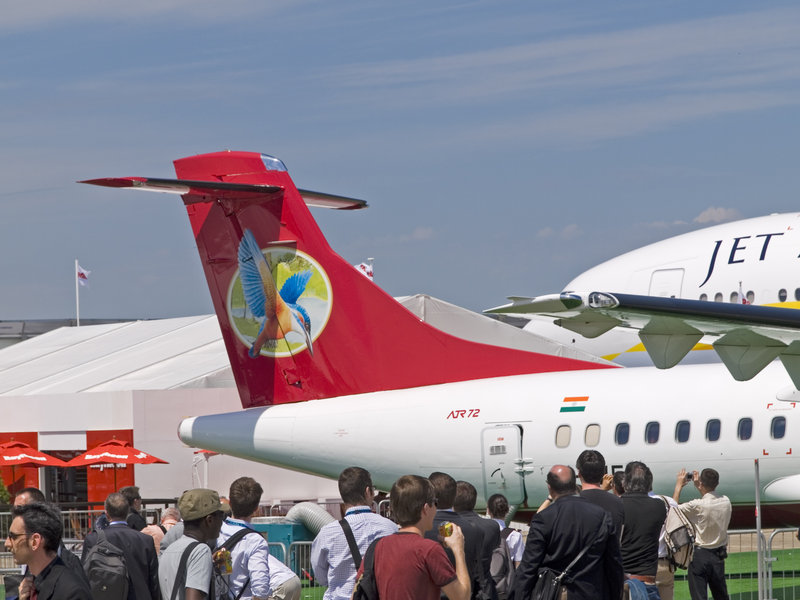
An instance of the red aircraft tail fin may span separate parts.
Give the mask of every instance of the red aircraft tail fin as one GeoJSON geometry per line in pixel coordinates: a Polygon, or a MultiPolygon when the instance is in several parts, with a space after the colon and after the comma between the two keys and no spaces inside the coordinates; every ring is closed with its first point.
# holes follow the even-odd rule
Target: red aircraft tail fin
{"type": "Polygon", "coordinates": [[[598,364],[476,343],[453,337],[421,321],[329,248],[307,205],[350,209],[364,207],[367,203],[342,197],[297,190],[280,160],[262,154],[245,152],[221,152],[175,160],[177,180],[134,178],[92,180],[84,183],[180,193],[186,206],[244,408],[257,406],[516,374],[598,368],[598,364]]]}

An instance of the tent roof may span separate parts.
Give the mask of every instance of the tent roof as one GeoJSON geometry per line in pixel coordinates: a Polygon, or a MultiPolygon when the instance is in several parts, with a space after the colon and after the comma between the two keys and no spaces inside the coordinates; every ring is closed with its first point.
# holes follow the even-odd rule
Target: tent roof
{"type": "Polygon", "coordinates": [[[21,395],[165,389],[193,387],[235,387],[216,315],[60,328],[0,350],[0,395],[21,395]]]}
{"type": "MultiPolygon", "coordinates": [[[[216,315],[200,316],[59,328],[0,350],[0,396],[6,396],[192,388],[234,388],[235,384],[216,315]]],[[[606,362],[591,355],[426,295],[416,295],[397,298],[403,305],[421,319],[454,336],[478,342],[596,362],[606,362]]]]}
{"type": "Polygon", "coordinates": [[[606,360],[576,348],[564,345],[545,337],[516,327],[492,318],[424,294],[394,298],[422,320],[451,335],[475,342],[501,346],[509,348],[605,364],[611,364],[606,360]]]}

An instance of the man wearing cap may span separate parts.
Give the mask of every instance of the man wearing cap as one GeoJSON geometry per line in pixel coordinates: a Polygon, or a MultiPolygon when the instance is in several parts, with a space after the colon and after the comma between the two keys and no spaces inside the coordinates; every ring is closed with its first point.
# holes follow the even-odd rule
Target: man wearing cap
{"type": "Polygon", "coordinates": [[[213,560],[209,543],[213,545],[219,534],[224,516],[223,508],[217,492],[209,489],[198,488],[184,492],[178,502],[178,509],[183,517],[184,533],[182,537],[168,546],[161,556],[159,567],[159,580],[162,599],[169,600],[173,599],[173,587],[179,586],[175,597],[179,600],[203,600],[212,596],[213,560]],[[185,551],[187,555],[184,568],[179,568],[185,551]]]}

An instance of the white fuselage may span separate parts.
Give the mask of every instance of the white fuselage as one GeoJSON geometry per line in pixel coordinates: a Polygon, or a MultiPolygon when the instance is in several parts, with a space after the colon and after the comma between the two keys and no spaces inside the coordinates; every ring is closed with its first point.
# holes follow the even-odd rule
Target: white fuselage
{"type": "MultiPolygon", "coordinates": [[[[410,472],[427,476],[434,469],[471,482],[478,488],[481,503],[494,492],[504,493],[512,503],[536,505],[546,496],[545,474],[554,463],[573,464],[585,448],[599,449],[612,469],[619,470],[630,460],[642,460],[653,470],[655,491],[671,495],[679,469],[698,470],[711,466],[720,472],[720,490],[735,503],[754,503],[754,459],[759,459],[763,499],[772,502],[796,502],[800,495],[800,460],[797,445],[798,412],[793,403],[777,401],[775,393],[792,385],[784,371],[771,365],[750,382],[734,382],[721,365],[694,365],[666,371],[649,368],[610,369],[514,376],[326,399],[189,419],[180,424],[180,437],[186,444],[334,478],[345,467],[359,464],[369,469],[378,488],[388,489],[397,477],[410,472]],[[705,430],[710,420],[719,420],[719,440],[707,441],[705,430]],[[659,423],[660,435],[657,442],[645,442],[647,423],[659,423]],[[752,419],[750,439],[739,439],[740,419],[752,419]],[[679,421],[690,423],[686,442],[675,441],[679,421]],[[618,425],[628,424],[628,443],[619,443],[618,425]],[[562,412],[562,407],[585,407],[581,412],[562,412]],[[783,437],[773,437],[776,417],[783,437]]],[[[683,498],[697,497],[692,485],[683,498]]]]}

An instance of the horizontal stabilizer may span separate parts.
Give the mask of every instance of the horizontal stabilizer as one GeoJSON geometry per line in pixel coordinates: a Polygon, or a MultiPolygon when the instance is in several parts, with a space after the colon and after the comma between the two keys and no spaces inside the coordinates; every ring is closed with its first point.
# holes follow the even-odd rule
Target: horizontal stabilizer
{"type": "MultiPolygon", "coordinates": [[[[79,183],[118,188],[131,188],[140,190],[187,195],[226,197],[236,194],[263,196],[282,193],[283,188],[277,186],[216,181],[208,181],[169,179],[137,177],[126,177],[122,178],[104,178],[81,181],[79,183]]],[[[307,206],[348,210],[359,209],[368,207],[366,201],[341,196],[306,190],[298,190],[307,206]]]]}

